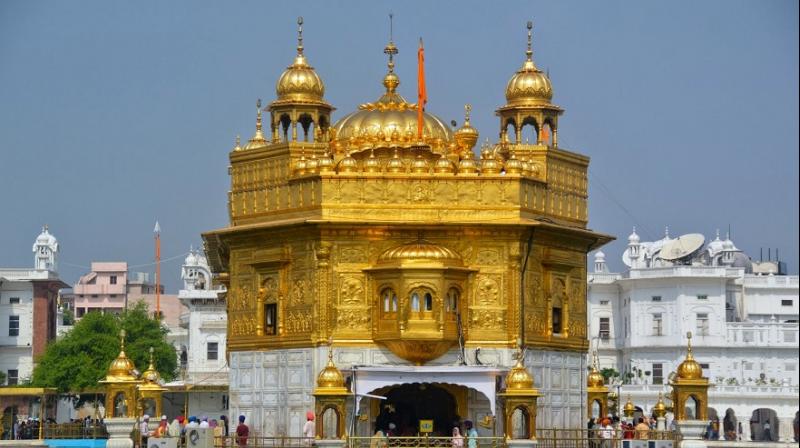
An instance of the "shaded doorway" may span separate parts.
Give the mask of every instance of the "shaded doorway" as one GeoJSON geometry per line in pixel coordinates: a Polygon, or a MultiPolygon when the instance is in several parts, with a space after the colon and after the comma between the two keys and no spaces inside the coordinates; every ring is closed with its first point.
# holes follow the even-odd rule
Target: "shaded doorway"
{"type": "Polygon", "coordinates": [[[412,383],[393,387],[385,393],[386,399],[380,403],[380,411],[375,421],[376,427],[395,436],[416,436],[419,431],[419,420],[433,420],[434,426],[432,436],[451,436],[452,427],[461,419],[457,414],[456,401],[452,394],[442,387],[427,383],[412,383]]]}
{"type": "Polygon", "coordinates": [[[750,422],[751,434],[751,440],[756,441],[777,441],[779,432],[778,424],[779,424],[776,412],[774,410],[767,408],[760,408],[753,411],[750,422]]]}

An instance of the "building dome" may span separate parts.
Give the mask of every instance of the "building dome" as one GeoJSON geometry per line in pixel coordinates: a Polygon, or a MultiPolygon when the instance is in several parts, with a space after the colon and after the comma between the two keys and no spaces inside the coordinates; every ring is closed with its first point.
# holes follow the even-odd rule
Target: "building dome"
{"type": "Polygon", "coordinates": [[[522,362],[521,356],[517,360],[516,364],[511,369],[506,377],[506,391],[513,390],[528,389],[532,389],[534,384],[533,378],[524,366],[522,362]]]}
{"type": "Polygon", "coordinates": [[[549,103],[553,96],[552,84],[548,76],[536,67],[532,58],[532,50],[531,35],[532,23],[528,21],[528,47],[526,53],[526,60],[521,68],[512,76],[507,85],[505,92],[506,99],[509,106],[545,104],[549,103]]]}
{"type": "Polygon", "coordinates": [[[461,257],[454,251],[443,246],[422,240],[419,240],[414,242],[398,246],[387,250],[380,255],[378,259],[378,264],[403,264],[409,262],[439,262],[444,264],[461,265],[462,261],[461,257]]]}
{"type": "Polygon", "coordinates": [[[634,226],[632,233],[628,236],[628,240],[629,244],[637,244],[640,242],[640,238],[636,231],[635,227],[634,226]]]}
{"type": "MultiPolygon", "coordinates": [[[[241,150],[252,150],[261,148],[266,147],[268,142],[263,133],[262,126],[262,120],[261,99],[257,99],[257,109],[256,130],[253,136],[245,145],[241,150]]],[[[238,140],[237,142],[237,148],[238,146],[238,140]]]]}
{"type": "Polygon", "coordinates": [[[137,381],[136,377],[134,374],[135,366],[132,360],[128,358],[125,352],[125,342],[124,344],[125,333],[123,329],[120,333],[120,344],[121,348],[117,357],[113,360],[109,366],[106,377],[106,382],[114,382],[137,381]]]}
{"type": "Polygon", "coordinates": [[[594,259],[595,257],[595,262],[605,262],[605,253],[600,250],[598,250],[595,254],[594,259]]]}
{"type": "Polygon", "coordinates": [[[377,101],[360,105],[357,111],[351,113],[338,120],[332,127],[337,142],[358,150],[386,147],[412,147],[422,143],[431,147],[433,151],[441,153],[454,141],[453,131],[440,118],[423,111],[422,130],[422,142],[419,141],[417,130],[418,126],[417,105],[409,103],[395,91],[400,83],[399,77],[393,72],[394,65],[393,56],[398,50],[391,41],[384,51],[389,55],[389,71],[382,81],[386,91],[377,101]]]}
{"type": "Polygon", "coordinates": [[[593,367],[587,378],[587,387],[604,387],[604,379],[602,375],[594,366],[593,367]]]}
{"type": "Polygon", "coordinates": [[[626,402],[624,406],[623,407],[623,413],[626,417],[630,417],[634,415],[636,408],[631,399],[630,394],[629,394],[626,402]]]}
{"type": "Polygon", "coordinates": [[[358,162],[352,157],[349,155],[338,162],[337,166],[337,172],[356,172],[358,169],[358,162]]]}
{"type": "Polygon", "coordinates": [[[686,380],[696,380],[702,378],[702,369],[699,363],[694,359],[691,344],[691,333],[687,334],[688,342],[687,355],[684,361],[678,366],[677,373],[679,379],[686,380]]]}
{"type": "Polygon", "coordinates": [[[304,48],[302,42],[302,28],[303,20],[301,16],[298,20],[298,38],[297,55],[294,61],[281,75],[276,84],[276,90],[277,100],[271,104],[290,103],[309,103],[313,104],[324,103],[323,99],[325,90],[324,83],[312,66],[309,65],[303,53],[304,48]]]}
{"type": "Polygon", "coordinates": [[[156,385],[161,382],[161,377],[154,364],[154,351],[152,347],[150,349],[150,356],[149,365],[147,369],[142,373],[141,378],[145,384],[156,385]]]}
{"type": "Polygon", "coordinates": [[[663,394],[659,391],[658,402],[654,405],[653,410],[653,414],[658,418],[662,418],[666,416],[667,410],[666,405],[663,400],[663,394]]]}
{"type": "Polygon", "coordinates": [[[381,167],[380,160],[375,157],[374,151],[371,151],[369,157],[363,161],[365,172],[373,173],[381,171],[381,167]]]}
{"type": "Polygon", "coordinates": [[[43,226],[42,231],[38,236],[35,241],[35,245],[39,245],[50,246],[57,244],[57,239],[53,235],[49,233],[49,227],[47,225],[43,226]]]}
{"type": "Polygon", "coordinates": [[[473,174],[477,172],[477,164],[475,160],[471,157],[467,157],[459,161],[458,168],[459,174],[473,174]]]}
{"type": "Polygon", "coordinates": [[[329,350],[328,358],[328,362],[326,366],[319,374],[317,380],[317,387],[323,389],[345,388],[345,383],[344,378],[340,370],[335,365],[333,361],[333,354],[331,350],[329,350]]]}
{"type": "Polygon", "coordinates": [[[455,141],[459,149],[466,150],[470,150],[474,147],[478,140],[479,136],[478,130],[471,126],[470,121],[471,104],[465,104],[465,120],[463,125],[459,129],[455,131],[454,136],[455,141]]]}
{"type": "Polygon", "coordinates": [[[442,157],[438,160],[437,160],[434,166],[434,172],[440,174],[450,174],[454,173],[454,166],[452,162],[445,157],[442,157]]]}

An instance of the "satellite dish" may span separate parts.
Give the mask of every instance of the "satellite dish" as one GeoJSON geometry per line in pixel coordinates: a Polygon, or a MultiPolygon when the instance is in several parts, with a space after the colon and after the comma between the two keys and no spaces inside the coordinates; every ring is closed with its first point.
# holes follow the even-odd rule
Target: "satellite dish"
{"type": "Polygon", "coordinates": [[[679,236],[678,238],[668,241],[661,247],[660,254],[660,259],[668,261],[673,261],[689,257],[703,247],[705,241],[705,237],[702,234],[694,233],[679,236]]]}

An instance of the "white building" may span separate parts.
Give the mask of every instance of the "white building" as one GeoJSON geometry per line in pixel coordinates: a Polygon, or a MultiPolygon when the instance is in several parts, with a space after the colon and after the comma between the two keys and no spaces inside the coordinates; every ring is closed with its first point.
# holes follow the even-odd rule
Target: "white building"
{"type": "Polygon", "coordinates": [[[6,377],[4,385],[13,385],[30,378],[33,371],[35,357],[44,353],[47,343],[56,337],[57,295],[59,289],[69,286],[60,280],[57,271],[58,242],[45,226],[33,245],[34,259],[33,268],[0,268],[0,370],[6,377]]]}
{"type": "Polygon", "coordinates": [[[178,379],[166,385],[172,392],[166,396],[165,409],[169,415],[177,414],[218,416],[227,413],[228,401],[228,366],[226,356],[227,318],[224,296],[225,290],[223,286],[214,285],[206,258],[201,251],[191,250],[182,267],[181,276],[184,282],[184,288],[179,291],[178,298],[188,310],[180,315],[180,324],[188,336],[185,342],[175,347],[179,357],[180,373],[178,379]]]}
{"type": "Polygon", "coordinates": [[[791,439],[798,406],[798,315],[799,311],[798,276],[780,275],[779,264],[772,262],[753,262],[727,238],[723,241],[719,236],[705,246],[703,235],[692,234],[673,239],[668,236],[654,242],[642,242],[634,229],[622,258],[629,270],[623,273],[608,272],[605,256],[600,250],[595,255],[594,272],[588,275],[588,299],[589,333],[593,347],[597,347],[601,368],[612,368],[619,372],[620,391],[624,399],[629,394],[634,402],[647,414],[657,400],[658,391],[665,391],[669,376],[684,358],[688,332],[692,332],[694,353],[714,387],[709,394],[710,416],[718,415],[720,420],[732,411],[742,424],[743,439],[763,439],[763,422],[770,421],[773,438],[791,439]]]}

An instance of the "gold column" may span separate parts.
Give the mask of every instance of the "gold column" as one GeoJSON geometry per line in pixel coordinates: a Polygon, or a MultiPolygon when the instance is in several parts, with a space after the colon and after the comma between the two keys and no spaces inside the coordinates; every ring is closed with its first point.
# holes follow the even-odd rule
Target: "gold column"
{"type": "Polygon", "coordinates": [[[608,416],[608,400],[609,390],[605,383],[604,379],[598,368],[598,361],[597,352],[593,352],[593,363],[592,368],[587,378],[587,415],[591,417],[594,403],[598,402],[600,406],[598,418],[608,416]]]}

